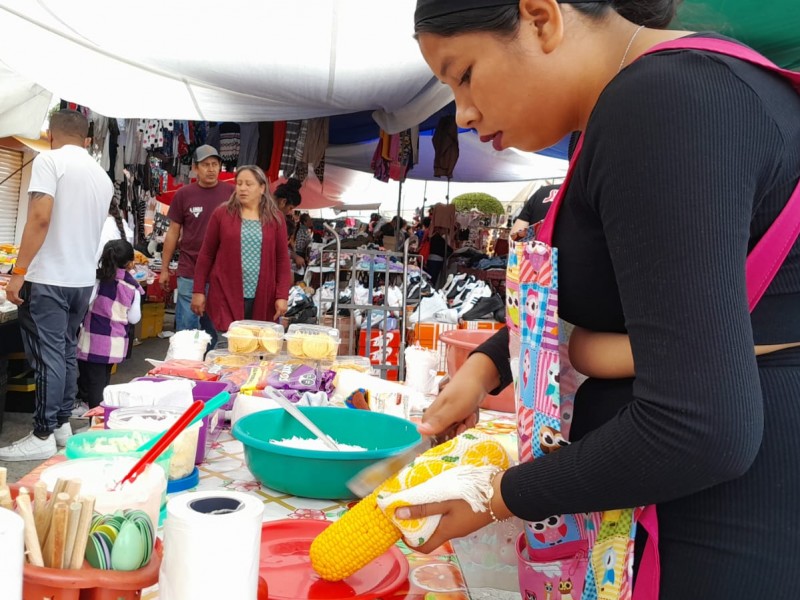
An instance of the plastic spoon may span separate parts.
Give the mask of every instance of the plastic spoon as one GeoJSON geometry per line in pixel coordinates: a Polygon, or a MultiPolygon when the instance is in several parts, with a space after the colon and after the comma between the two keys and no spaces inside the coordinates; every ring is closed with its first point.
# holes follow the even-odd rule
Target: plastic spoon
{"type": "Polygon", "coordinates": [[[195,416],[201,412],[205,403],[201,400],[196,400],[184,413],[164,434],[159,440],[131,469],[125,476],[113,489],[117,489],[127,482],[133,482],[144,470],[148,465],[154,462],[189,424],[195,416]]]}
{"type": "Polygon", "coordinates": [[[340,451],[338,446],[328,435],[323,432],[304,414],[291,402],[284,397],[280,392],[268,388],[264,390],[269,397],[274,400],[292,416],[303,425],[329,448],[335,451],[340,451]]]}
{"type": "MultiPolygon", "coordinates": [[[[229,392],[223,391],[205,402],[205,407],[189,424],[190,427],[224,405],[228,400],[230,396],[229,392]]],[[[136,449],[137,452],[142,452],[150,449],[161,439],[164,434],[164,431],[149,440],[136,449]]]]}

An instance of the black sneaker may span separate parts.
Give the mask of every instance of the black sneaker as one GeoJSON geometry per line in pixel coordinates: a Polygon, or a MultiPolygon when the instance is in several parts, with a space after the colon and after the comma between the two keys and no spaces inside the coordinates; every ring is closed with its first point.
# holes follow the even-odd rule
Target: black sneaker
{"type": "Polygon", "coordinates": [[[466,321],[473,320],[477,320],[485,318],[494,318],[494,313],[498,310],[504,307],[505,304],[499,294],[494,294],[487,298],[481,298],[474,307],[462,315],[461,319],[466,321]]]}

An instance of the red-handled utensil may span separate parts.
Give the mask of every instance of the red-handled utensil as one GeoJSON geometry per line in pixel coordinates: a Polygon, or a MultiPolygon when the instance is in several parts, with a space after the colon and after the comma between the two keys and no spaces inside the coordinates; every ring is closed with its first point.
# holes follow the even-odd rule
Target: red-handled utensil
{"type": "Polygon", "coordinates": [[[168,429],[157,443],[141,458],[115,487],[116,490],[125,483],[135,481],[138,476],[144,471],[147,466],[155,461],[200,412],[203,408],[205,404],[202,400],[197,400],[190,406],[172,426],[168,429]]]}

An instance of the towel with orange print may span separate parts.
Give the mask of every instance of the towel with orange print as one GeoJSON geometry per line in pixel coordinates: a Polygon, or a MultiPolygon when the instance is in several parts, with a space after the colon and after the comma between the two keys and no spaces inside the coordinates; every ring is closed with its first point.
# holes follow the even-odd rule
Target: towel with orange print
{"type": "Polygon", "coordinates": [[[377,492],[376,500],[379,507],[401,532],[404,538],[414,546],[422,545],[432,536],[438,526],[440,515],[434,515],[421,519],[399,519],[394,516],[395,510],[400,507],[457,499],[466,500],[475,512],[486,511],[492,477],[500,469],[507,469],[510,465],[510,459],[504,447],[493,437],[471,429],[458,436],[425,452],[380,486],[377,492]]]}

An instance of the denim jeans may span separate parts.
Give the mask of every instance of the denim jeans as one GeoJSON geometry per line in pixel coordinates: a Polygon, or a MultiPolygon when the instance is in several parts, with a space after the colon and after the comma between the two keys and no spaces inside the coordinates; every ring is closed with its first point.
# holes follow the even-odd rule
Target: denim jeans
{"type": "MultiPolygon", "coordinates": [[[[177,297],[175,313],[175,331],[201,329],[207,332],[212,338],[208,348],[214,348],[217,341],[217,333],[206,312],[202,317],[198,317],[191,310],[191,305],[193,285],[193,279],[178,277],[177,282],[177,297]]],[[[208,288],[206,288],[206,297],[208,292],[208,288]]]]}

